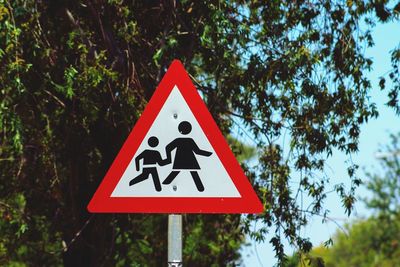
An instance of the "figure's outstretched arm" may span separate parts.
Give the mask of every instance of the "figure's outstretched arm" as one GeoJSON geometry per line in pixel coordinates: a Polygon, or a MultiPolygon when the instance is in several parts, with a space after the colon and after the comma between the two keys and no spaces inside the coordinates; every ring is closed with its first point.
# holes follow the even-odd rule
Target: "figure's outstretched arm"
{"type": "Polygon", "coordinates": [[[201,150],[193,140],[193,151],[194,153],[202,156],[206,156],[208,157],[212,155],[212,152],[207,151],[205,150],[201,150]]]}
{"type": "Polygon", "coordinates": [[[195,152],[196,154],[209,157],[210,156],[214,153],[207,151],[199,149],[199,150],[195,152]]]}

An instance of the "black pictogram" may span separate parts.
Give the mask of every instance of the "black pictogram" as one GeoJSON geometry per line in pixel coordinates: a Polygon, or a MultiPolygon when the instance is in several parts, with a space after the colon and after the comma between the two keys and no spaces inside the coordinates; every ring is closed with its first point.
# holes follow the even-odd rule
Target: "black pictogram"
{"type": "MultiPolygon", "coordinates": [[[[159,151],[155,150],[147,149],[138,155],[135,159],[136,170],[139,171],[140,169],[140,160],[143,159],[143,169],[141,174],[131,180],[129,183],[130,186],[143,181],[149,178],[149,175],[151,175],[153,179],[154,185],[157,192],[162,190],[157,170],[156,164],[163,166],[169,163],[167,160],[162,160],[161,156],[159,151]],[[152,167],[145,167],[150,166],[152,167]]],[[[148,145],[151,147],[155,147],[159,144],[159,140],[154,135],[148,139],[148,145]]]]}
{"type": "MultiPolygon", "coordinates": [[[[198,163],[195,155],[208,156],[212,155],[212,152],[206,151],[200,149],[192,138],[186,137],[181,137],[175,139],[166,146],[166,154],[167,156],[166,160],[167,164],[171,163],[171,152],[175,149],[175,157],[173,163],[173,170],[166,178],[163,182],[163,184],[170,184],[182,170],[189,170],[198,191],[204,191],[204,187],[198,174],[197,171],[201,169],[198,163]]],[[[178,130],[182,135],[186,135],[190,133],[192,129],[191,124],[187,121],[182,121],[178,126],[178,130]]]]}

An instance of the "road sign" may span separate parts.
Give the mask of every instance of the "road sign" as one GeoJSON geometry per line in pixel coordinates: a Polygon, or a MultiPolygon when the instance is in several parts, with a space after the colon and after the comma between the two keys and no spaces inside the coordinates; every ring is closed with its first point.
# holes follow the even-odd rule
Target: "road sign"
{"type": "Polygon", "coordinates": [[[207,108],[191,81],[181,62],[174,60],[121,149],[102,182],[99,186],[88,206],[89,212],[138,213],[257,213],[262,212],[263,208],[261,203],[207,108]]]}

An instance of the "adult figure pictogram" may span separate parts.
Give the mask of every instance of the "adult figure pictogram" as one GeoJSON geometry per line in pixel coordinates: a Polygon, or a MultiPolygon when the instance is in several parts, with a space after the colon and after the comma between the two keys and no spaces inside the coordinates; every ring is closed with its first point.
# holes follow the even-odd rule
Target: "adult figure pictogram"
{"type": "MultiPolygon", "coordinates": [[[[163,184],[170,184],[182,170],[189,170],[198,191],[204,191],[204,187],[200,178],[197,171],[201,169],[196,159],[196,155],[207,156],[207,157],[213,154],[211,152],[200,149],[192,138],[188,137],[181,137],[175,139],[166,146],[166,153],[167,157],[166,160],[169,164],[171,161],[171,152],[175,149],[175,157],[173,163],[173,170],[166,178],[163,182],[163,184]]],[[[192,128],[191,124],[187,121],[182,121],[178,126],[179,132],[183,135],[187,135],[191,132],[192,128]]]]}
{"type": "MultiPolygon", "coordinates": [[[[149,178],[149,175],[151,175],[153,179],[154,184],[156,191],[162,191],[161,186],[156,165],[157,164],[161,166],[168,164],[167,160],[162,160],[160,152],[156,150],[146,149],[135,158],[136,171],[140,171],[140,160],[143,159],[143,169],[141,174],[134,178],[129,182],[129,186],[136,184],[145,180],[149,178]]],[[[156,147],[159,143],[158,137],[153,136],[148,139],[148,145],[151,147],[156,147]]]]}

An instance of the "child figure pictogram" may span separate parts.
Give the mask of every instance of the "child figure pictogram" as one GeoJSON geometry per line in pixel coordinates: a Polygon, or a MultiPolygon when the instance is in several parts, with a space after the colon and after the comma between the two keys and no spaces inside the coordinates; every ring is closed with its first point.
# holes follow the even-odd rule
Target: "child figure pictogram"
{"type": "MultiPolygon", "coordinates": [[[[136,170],[139,171],[140,169],[140,160],[143,159],[143,169],[141,174],[134,178],[129,182],[129,186],[133,185],[148,179],[150,174],[152,176],[155,188],[158,192],[162,190],[156,165],[163,166],[168,164],[167,160],[162,160],[161,155],[159,151],[150,149],[146,149],[138,155],[135,159],[136,170]]],[[[159,143],[158,137],[153,136],[148,139],[148,146],[155,148],[159,143]]]]}
{"type": "MultiPolygon", "coordinates": [[[[179,137],[169,143],[166,147],[166,156],[167,154],[166,162],[169,163],[172,161],[172,151],[175,150],[175,155],[173,163],[173,169],[171,173],[167,176],[163,182],[164,185],[170,184],[176,177],[181,171],[189,171],[192,177],[198,191],[202,193],[205,189],[198,172],[201,169],[197,161],[196,156],[197,155],[208,157],[212,155],[212,152],[206,151],[199,148],[196,143],[192,138],[188,137],[179,137]]],[[[178,130],[183,136],[187,135],[191,132],[192,128],[191,124],[187,121],[182,121],[178,126],[178,130]]]]}

